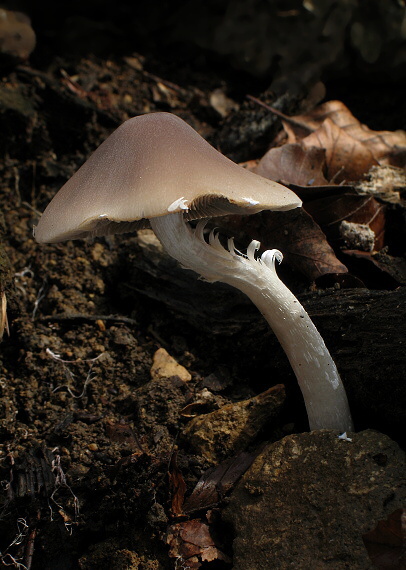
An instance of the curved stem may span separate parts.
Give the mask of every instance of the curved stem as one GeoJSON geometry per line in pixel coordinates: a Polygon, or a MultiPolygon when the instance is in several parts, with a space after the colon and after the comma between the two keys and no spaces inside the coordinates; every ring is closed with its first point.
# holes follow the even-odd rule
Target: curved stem
{"type": "Polygon", "coordinates": [[[230,285],[245,293],[261,312],[274,332],[287,355],[296,376],[304,398],[311,430],[326,428],[343,431],[351,431],[353,426],[345,390],[334,362],[322,338],[304,308],[291,292],[278,277],[275,268],[275,260],[282,261],[282,254],[276,250],[266,251],[258,261],[254,256],[260,242],[252,241],[245,256],[235,250],[233,240],[228,241],[229,252],[223,247],[214,232],[210,233],[209,244],[205,242],[203,235],[204,224],[200,223],[194,232],[185,221],[182,214],[178,213],[150,220],[152,228],[170,255],[179,261],[184,268],[193,270],[210,282],[219,281],[230,285]]]}

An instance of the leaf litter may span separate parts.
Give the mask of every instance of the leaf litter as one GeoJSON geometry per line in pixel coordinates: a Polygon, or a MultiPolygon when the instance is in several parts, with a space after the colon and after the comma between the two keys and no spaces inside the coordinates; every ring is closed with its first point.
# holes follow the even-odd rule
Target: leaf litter
{"type": "Polygon", "coordinates": [[[169,478],[172,497],[171,505],[172,517],[176,521],[167,528],[166,541],[169,547],[169,555],[189,568],[200,568],[204,562],[220,561],[229,564],[231,561],[216,533],[216,515],[213,508],[219,505],[252,463],[257,454],[255,453],[241,452],[216,466],[205,471],[189,497],[185,501],[186,485],[177,463],[177,453],[175,452],[172,456],[169,468],[169,478]],[[193,517],[187,520],[180,520],[193,517]],[[200,512],[200,517],[196,517],[200,512]]]}
{"type": "Polygon", "coordinates": [[[381,570],[403,570],[406,566],[406,509],[398,509],[389,515],[387,519],[379,521],[374,529],[362,536],[363,540],[369,556],[375,567],[381,570]]]}
{"type": "MultiPolygon", "coordinates": [[[[370,286],[377,267],[386,277],[378,279],[378,286],[392,288],[406,280],[398,257],[391,255],[390,240],[385,239],[388,220],[392,221],[394,204],[398,205],[397,222],[406,238],[405,224],[399,221],[405,206],[404,196],[406,175],[406,131],[373,131],[359,121],[341,101],[328,101],[306,113],[289,117],[251,97],[250,98],[280,116],[285,134],[285,144],[275,146],[282,138],[277,137],[269,150],[252,169],[258,174],[287,185],[303,199],[303,209],[309,216],[287,218],[284,234],[289,236],[289,244],[273,245],[286,251],[291,266],[311,280],[351,273],[362,284],[367,281],[370,286]],[[376,256],[382,250],[386,256],[385,264],[380,263],[376,256]],[[353,260],[360,258],[365,262],[359,266],[353,260]],[[390,267],[391,257],[396,270],[390,267]]],[[[260,229],[255,237],[267,247],[268,232],[280,237],[271,222],[266,231],[260,229]]],[[[342,286],[355,286],[350,276],[338,280],[342,286]]]]}

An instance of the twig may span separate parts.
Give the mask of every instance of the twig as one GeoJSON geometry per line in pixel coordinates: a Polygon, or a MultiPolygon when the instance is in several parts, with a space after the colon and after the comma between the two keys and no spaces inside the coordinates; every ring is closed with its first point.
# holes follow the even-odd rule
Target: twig
{"type": "Polygon", "coordinates": [[[314,132],[314,129],[303,123],[287,115],[275,108],[263,102],[257,98],[251,95],[247,95],[247,98],[260,106],[261,106],[274,114],[279,117],[283,120],[289,123],[310,133],[314,132]]]}
{"type": "MultiPolygon", "coordinates": [[[[38,527],[34,526],[28,536],[28,539],[25,547],[24,560],[25,566],[27,570],[31,570],[34,552],[36,535],[37,535],[37,528],[38,527]]],[[[37,521],[41,520],[40,519],[40,511],[37,512],[37,521]]]]}
{"type": "Polygon", "coordinates": [[[4,291],[1,291],[0,294],[0,342],[3,337],[4,331],[6,331],[7,335],[10,336],[10,332],[9,327],[7,313],[7,299],[6,295],[4,291]]]}
{"type": "Polygon", "coordinates": [[[22,205],[26,207],[35,213],[38,217],[41,216],[41,212],[38,210],[33,206],[27,202],[26,201],[22,201],[21,204],[22,205]]]}
{"type": "Polygon", "coordinates": [[[143,70],[142,72],[144,75],[158,83],[161,83],[167,87],[171,89],[180,93],[184,94],[186,90],[185,89],[170,81],[159,77],[147,71],[143,70]]]}
{"type": "Polygon", "coordinates": [[[20,207],[22,202],[21,199],[21,195],[19,187],[20,179],[20,177],[18,169],[15,165],[13,169],[15,181],[14,186],[16,196],[17,200],[17,206],[20,207]]]}
{"type": "Polygon", "coordinates": [[[130,325],[134,326],[138,326],[138,322],[136,320],[126,317],[118,315],[98,315],[76,314],[62,314],[43,316],[38,318],[37,321],[44,322],[73,321],[88,321],[92,322],[97,321],[109,321],[121,323],[130,325]]]}

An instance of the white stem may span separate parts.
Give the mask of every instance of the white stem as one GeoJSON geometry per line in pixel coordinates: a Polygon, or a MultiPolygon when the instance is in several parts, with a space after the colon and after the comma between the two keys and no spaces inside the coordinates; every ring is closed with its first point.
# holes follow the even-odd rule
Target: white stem
{"type": "Polygon", "coordinates": [[[246,257],[236,250],[232,239],[228,241],[229,252],[222,246],[216,234],[211,232],[208,245],[203,238],[204,223],[200,222],[194,232],[184,220],[181,212],[150,220],[152,228],[170,255],[179,261],[184,268],[192,269],[210,282],[219,281],[233,286],[246,294],[258,308],[268,322],[286,353],[296,376],[304,398],[311,430],[327,428],[343,431],[351,431],[353,426],[345,390],[334,362],[322,338],[307,313],[297,299],[278,277],[275,268],[275,260],[282,262],[282,254],[277,250],[267,250],[258,260],[254,256],[259,246],[259,242],[253,241],[248,248],[246,257]]]}

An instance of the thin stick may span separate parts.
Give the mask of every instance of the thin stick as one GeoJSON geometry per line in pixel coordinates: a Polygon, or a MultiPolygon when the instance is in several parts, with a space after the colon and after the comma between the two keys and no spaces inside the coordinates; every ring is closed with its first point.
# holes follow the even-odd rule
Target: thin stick
{"type": "Polygon", "coordinates": [[[66,314],[62,314],[43,316],[38,318],[37,321],[46,323],[47,322],[70,321],[87,321],[92,322],[101,320],[102,321],[109,321],[121,323],[130,325],[134,326],[138,326],[138,322],[135,320],[124,316],[116,315],[98,315],[76,314],[68,314],[64,313],[66,314]]]}
{"type": "Polygon", "coordinates": [[[309,126],[301,122],[296,120],[280,111],[274,107],[271,106],[263,102],[257,98],[251,95],[247,95],[247,98],[252,101],[266,109],[279,117],[283,120],[310,133],[315,132],[309,126]]]}

